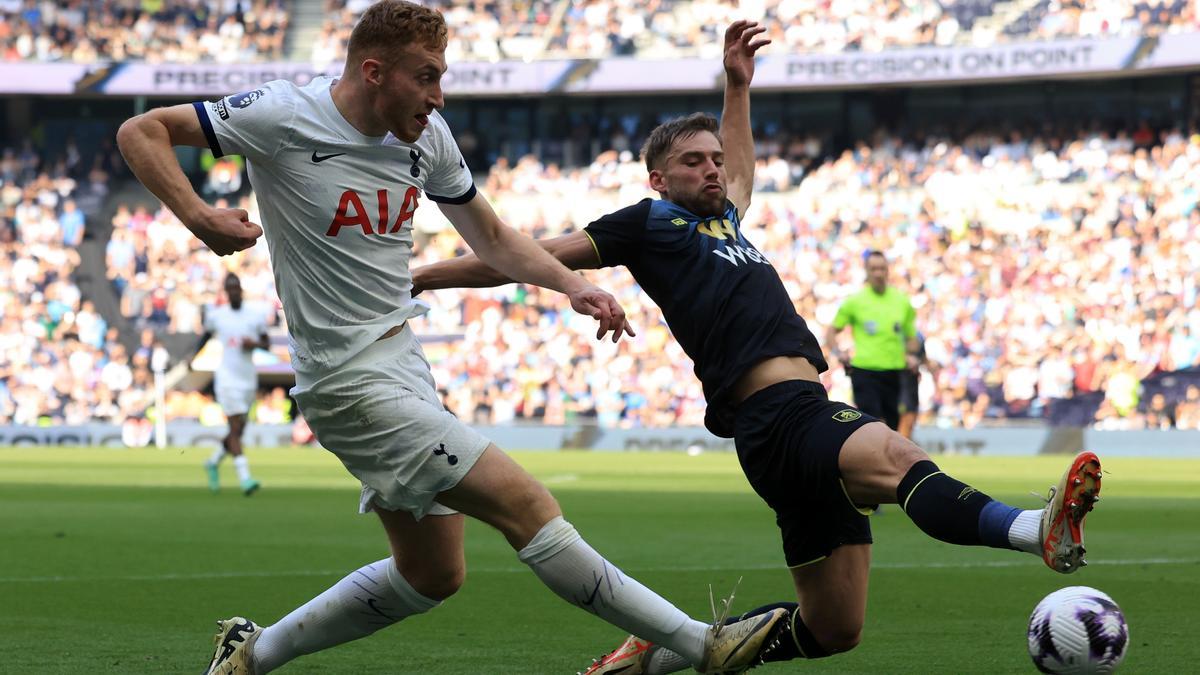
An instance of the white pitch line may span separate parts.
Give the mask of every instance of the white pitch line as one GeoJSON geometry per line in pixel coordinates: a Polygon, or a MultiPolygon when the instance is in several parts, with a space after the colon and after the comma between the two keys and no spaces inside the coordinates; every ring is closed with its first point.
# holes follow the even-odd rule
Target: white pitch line
{"type": "MultiPolygon", "coordinates": [[[[292,571],[256,571],[177,573],[149,575],[0,577],[0,583],[50,583],[128,581],[185,581],[219,579],[282,577],[309,577],[344,576],[349,570],[296,570],[292,571]]],[[[942,569],[1009,568],[1032,565],[1036,566],[1036,561],[1024,559],[1005,561],[965,562],[952,563],[944,562],[912,562],[878,563],[872,564],[872,569],[942,569]]],[[[775,564],[758,564],[739,566],[699,566],[635,567],[625,568],[626,572],[637,573],[681,572],[725,572],[775,570],[787,569],[782,562],[775,564]]],[[[1200,564],[1200,558],[1144,558],[1140,559],[1126,559],[1098,560],[1089,563],[1089,567],[1108,567],[1185,564],[1200,564]]],[[[468,565],[468,573],[487,573],[494,574],[523,573],[528,571],[528,567],[473,568],[468,565]]]]}

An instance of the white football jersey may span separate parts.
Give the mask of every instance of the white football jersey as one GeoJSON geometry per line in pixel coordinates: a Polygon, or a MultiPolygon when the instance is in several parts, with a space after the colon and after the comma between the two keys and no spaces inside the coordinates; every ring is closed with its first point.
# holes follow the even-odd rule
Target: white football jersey
{"type": "Polygon", "coordinates": [[[289,329],[293,368],[312,377],[339,366],[394,326],[428,309],[411,298],[412,219],[422,193],[432,201],[459,204],[468,202],[476,195],[473,180],[446,122],[435,110],[418,142],[408,144],[391,135],[372,137],[361,134],[339,113],[331,97],[332,77],[319,77],[302,87],[285,80],[272,81],[254,90],[214,101],[193,103],[214,155],[241,154],[247,159],[250,181],[256,193],[277,287],[289,329]]]}
{"type": "Polygon", "coordinates": [[[257,375],[251,357],[253,352],[242,349],[243,339],[248,338],[256,341],[267,332],[266,315],[261,309],[244,303],[239,309],[235,310],[228,305],[210,306],[205,311],[204,326],[222,346],[221,362],[215,373],[214,388],[243,389],[255,389],[257,385],[257,375]]]}

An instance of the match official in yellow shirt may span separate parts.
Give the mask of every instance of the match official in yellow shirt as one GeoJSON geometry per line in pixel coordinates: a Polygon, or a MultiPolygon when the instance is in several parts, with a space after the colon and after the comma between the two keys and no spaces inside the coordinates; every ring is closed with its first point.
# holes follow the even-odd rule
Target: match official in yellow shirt
{"type": "Polygon", "coordinates": [[[882,252],[873,249],[866,256],[867,287],[844,301],[826,334],[826,344],[832,354],[845,365],[846,359],[837,346],[837,334],[847,326],[852,328],[854,353],[847,367],[851,380],[856,407],[866,413],[881,419],[893,429],[898,429],[901,376],[906,370],[915,370],[919,365],[916,357],[919,347],[915,325],[915,312],[908,295],[888,285],[888,261],[882,252]]]}

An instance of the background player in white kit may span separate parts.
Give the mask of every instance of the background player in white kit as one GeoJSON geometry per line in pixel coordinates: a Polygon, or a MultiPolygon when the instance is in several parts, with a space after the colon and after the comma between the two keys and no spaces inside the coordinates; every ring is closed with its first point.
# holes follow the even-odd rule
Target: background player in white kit
{"type": "Polygon", "coordinates": [[[242,492],[249,497],[261,486],[251,475],[247,458],[243,452],[242,439],[248,414],[255,401],[258,378],[252,359],[254,349],[269,349],[265,313],[244,304],[242,287],[238,275],[229,273],[222,284],[229,304],[207,308],[204,317],[204,327],[222,346],[222,358],[214,376],[214,394],[227,419],[228,431],[222,445],[205,464],[210,489],[215,492],[219,490],[218,466],[227,453],[232,456],[242,492]]]}
{"type": "MultiPolygon", "coordinates": [[[[363,483],[360,511],[376,511],[389,537],[393,556],[366,565],[266,629],[238,617],[222,622],[208,673],[266,673],[298,656],[363,637],[406,617],[428,611],[456,592],[465,578],[464,513],[500,529],[521,559],[560,597],[627,631],[675,650],[704,672],[739,672],[750,665],[774,630],[785,628],[785,609],[710,630],[622,572],[594,551],[565,519],[551,494],[499,449],[443,409],[420,346],[405,321],[422,311],[411,299],[411,220],[421,192],[438,206],[482,260],[511,277],[566,293],[574,309],[599,320],[598,338],[612,330],[614,340],[630,329],[616,300],[561,265],[535,243],[505,226],[477,190],[441,115],[446,27],[439,13],[402,0],[380,0],[363,14],[351,37],[342,78],[317,78],[303,88],[281,80],[217,101],[152,110],[125,123],[117,140],[134,174],[215,252],[223,255],[250,247],[262,232],[241,210],[214,208],[201,201],[180,169],[172,145],[192,145],[245,155],[260,207],[278,289],[288,321],[297,385],[292,392],[317,438],[363,483]]],[[[519,672],[522,666],[507,663],[504,672],[519,672]]]]}

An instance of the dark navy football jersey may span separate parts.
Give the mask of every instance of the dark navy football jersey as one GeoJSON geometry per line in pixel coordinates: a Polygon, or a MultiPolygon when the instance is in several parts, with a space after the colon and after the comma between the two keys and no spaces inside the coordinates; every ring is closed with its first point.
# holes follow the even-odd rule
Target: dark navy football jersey
{"type": "Polygon", "coordinates": [[[602,266],[625,265],[645,292],[660,306],[667,324],[681,346],[693,360],[708,403],[705,424],[716,436],[733,436],[733,410],[727,398],[730,388],[751,366],[775,356],[802,356],[821,372],[828,368],[816,339],[794,307],[778,275],[765,256],[742,235],[737,209],[728,201],[723,217],[702,218],[669,201],[647,199],[591,222],[584,230],[593,242],[602,266]]]}

